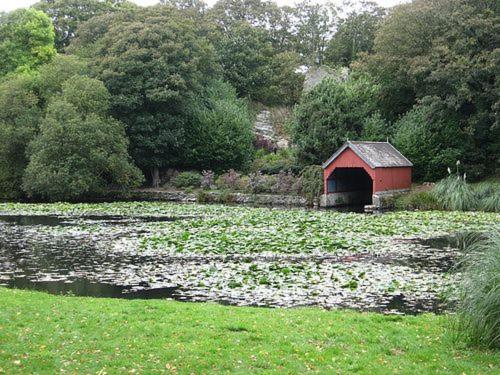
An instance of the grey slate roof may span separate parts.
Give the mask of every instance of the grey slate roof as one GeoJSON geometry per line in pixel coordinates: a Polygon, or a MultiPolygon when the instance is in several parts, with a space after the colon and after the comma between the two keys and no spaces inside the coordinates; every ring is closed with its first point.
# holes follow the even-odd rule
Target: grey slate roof
{"type": "Polygon", "coordinates": [[[414,165],[393,146],[388,142],[375,142],[353,141],[347,141],[322,165],[324,169],[329,165],[347,148],[349,148],[372,168],[397,167],[410,167],[414,165]]]}

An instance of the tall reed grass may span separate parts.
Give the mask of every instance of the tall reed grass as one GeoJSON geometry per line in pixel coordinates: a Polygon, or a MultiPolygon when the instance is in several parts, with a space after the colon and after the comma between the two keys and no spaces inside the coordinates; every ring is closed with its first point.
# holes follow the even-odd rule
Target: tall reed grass
{"type": "Polygon", "coordinates": [[[473,241],[468,243],[465,249],[466,253],[461,264],[463,272],[460,287],[459,300],[457,311],[458,335],[470,345],[495,349],[500,349],[500,227],[496,227],[485,237],[476,237],[473,241]]]}
{"type": "Polygon", "coordinates": [[[398,197],[395,201],[395,208],[411,210],[417,209],[422,210],[432,210],[473,211],[500,212],[500,182],[496,180],[485,181],[477,184],[471,184],[467,183],[465,177],[458,174],[454,175],[451,174],[446,178],[438,182],[431,190],[417,191],[398,197]]]}
{"type": "Polygon", "coordinates": [[[459,175],[451,175],[437,183],[433,189],[433,193],[439,201],[442,208],[446,210],[460,211],[464,211],[476,209],[478,206],[478,200],[476,195],[470,186],[465,180],[465,178],[459,175]]]}
{"type": "Polygon", "coordinates": [[[481,210],[491,212],[500,212],[500,183],[493,181],[487,181],[477,184],[474,188],[474,192],[478,201],[478,209],[481,210]]]}

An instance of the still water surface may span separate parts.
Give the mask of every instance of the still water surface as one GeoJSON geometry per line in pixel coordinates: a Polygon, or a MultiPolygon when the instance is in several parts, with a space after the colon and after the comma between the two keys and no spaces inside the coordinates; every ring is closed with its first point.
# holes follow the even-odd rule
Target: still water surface
{"type": "Polygon", "coordinates": [[[437,280],[452,267],[454,260],[453,252],[449,251],[454,243],[452,238],[444,237],[422,241],[411,239],[406,242],[417,250],[402,254],[397,252],[379,256],[363,253],[350,256],[338,257],[329,255],[300,257],[291,259],[280,255],[273,259],[254,257],[252,261],[263,268],[271,262],[277,262],[301,269],[313,269],[320,274],[333,274],[339,269],[348,273],[367,274],[373,278],[373,282],[352,290],[345,286],[319,285],[308,291],[310,285],[306,277],[300,274],[291,276],[290,286],[278,289],[270,285],[261,285],[257,288],[233,288],[230,280],[239,272],[248,267],[248,257],[229,256],[157,255],[145,255],[132,251],[108,251],[117,239],[126,239],[148,234],[155,229],[143,223],[165,223],[175,220],[189,220],[193,217],[170,217],[82,216],[0,215],[0,285],[15,288],[38,290],[56,294],[117,298],[169,298],[185,301],[214,301],[224,304],[277,307],[320,306],[327,308],[343,307],[364,310],[412,314],[429,311],[440,312],[445,306],[438,295],[429,294],[429,287],[421,292],[417,289],[410,292],[391,292],[377,289],[377,276],[382,278],[388,273],[400,275],[400,267],[411,267],[414,279],[433,277],[437,280]],[[208,277],[207,268],[213,273],[208,277]],[[101,231],[94,231],[97,225],[101,231]]]}

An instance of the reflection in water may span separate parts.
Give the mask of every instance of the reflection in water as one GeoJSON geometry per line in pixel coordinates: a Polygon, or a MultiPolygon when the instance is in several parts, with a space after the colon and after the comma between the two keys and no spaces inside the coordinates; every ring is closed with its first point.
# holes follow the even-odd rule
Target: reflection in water
{"type": "Polygon", "coordinates": [[[60,295],[70,295],[90,297],[115,298],[136,299],[151,299],[174,298],[177,288],[173,287],[167,288],[141,289],[135,290],[131,288],[133,287],[94,282],[84,279],[78,279],[71,281],[64,280],[58,281],[31,281],[26,278],[17,278],[7,282],[7,286],[16,288],[43,291],[53,294],[60,295]]]}
{"type": "Polygon", "coordinates": [[[38,225],[52,226],[65,225],[66,223],[64,219],[57,216],[50,216],[46,215],[42,216],[33,216],[11,215],[0,215],[0,222],[25,226],[38,225]]]}
{"type": "MultiPolygon", "coordinates": [[[[427,311],[440,311],[443,307],[435,293],[429,291],[442,280],[440,274],[448,269],[453,260],[450,252],[433,249],[434,244],[426,243],[402,252],[386,253],[381,257],[366,253],[343,257],[335,257],[330,254],[316,255],[295,255],[277,254],[271,258],[256,254],[242,256],[167,254],[141,254],[132,240],[140,236],[155,233],[159,223],[190,218],[101,216],[16,216],[2,215],[0,219],[0,285],[17,288],[41,290],[56,294],[68,294],[80,296],[134,298],[172,298],[185,301],[212,301],[234,305],[285,307],[312,305],[328,308],[342,307],[385,312],[399,312],[409,314],[427,311]],[[417,285],[413,291],[393,292],[405,281],[417,285]],[[130,242],[121,242],[117,249],[117,239],[124,239],[130,242]]],[[[414,240],[406,242],[408,246],[417,246],[414,240]]]]}
{"type": "Polygon", "coordinates": [[[80,225],[82,222],[87,223],[98,222],[104,224],[129,224],[135,222],[165,222],[189,218],[193,217],[182,217],[160,216],[156,217],[152,216],[141,216],[131,217],[111,215],[97,215],[75,216],[70,217],[66,216],[48,215],[0,215],[0,222],[25,226],[41,225],[44,226],[59,226],[80,225]]]}

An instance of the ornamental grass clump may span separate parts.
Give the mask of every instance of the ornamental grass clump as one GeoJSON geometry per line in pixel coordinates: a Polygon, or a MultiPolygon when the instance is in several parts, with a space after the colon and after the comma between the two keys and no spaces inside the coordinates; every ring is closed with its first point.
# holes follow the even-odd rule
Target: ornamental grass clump
{"type": "Polygon", "coordinates": [[[474,192],[466,181],[466,175],[460,175],[458,171],[459,161],[457,161],[457,171],[456,175],[451,174],[451,170],[447,169],[450,175],[437,183],[433,190],[433,193],[440,202],[441,207],[446,210],[463,211],[473,210],[477,208],[477,198],[474,192]]]}
{"type": "Polygon", "coordinates": [[[460,287],[458,310],[458,335],[470,345],[495,349],[500,349],[500,227],[496,227],[486,238],[479,238],[467,247],[464,259],[461,263],[463,270],[463,275],[460,287]]]}
{"type": "Polygon", "coordinates": [[[500,183],[487,181],[480,183],[475,186],[474,191],[478,201],[478,209],[483,211],[492,212],[500,212],[500,183]]]}

